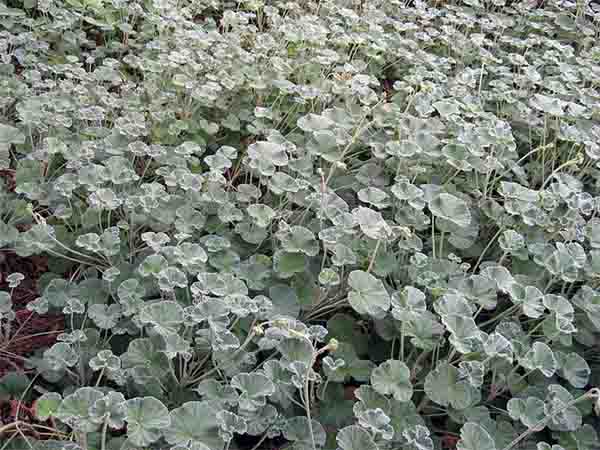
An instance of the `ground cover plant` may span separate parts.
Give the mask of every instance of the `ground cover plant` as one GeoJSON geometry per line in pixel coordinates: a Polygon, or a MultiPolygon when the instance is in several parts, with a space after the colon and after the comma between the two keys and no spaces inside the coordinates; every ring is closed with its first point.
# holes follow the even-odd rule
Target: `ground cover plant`
{"type": "Polygon", "coordinates": [[[298,0],[5,0],[0,3],[0,371],[0,450],[321,450],[592,450],[600,448],[600,195],[600,13],[587,1],[506,2],[502,1],[298,0]]]}

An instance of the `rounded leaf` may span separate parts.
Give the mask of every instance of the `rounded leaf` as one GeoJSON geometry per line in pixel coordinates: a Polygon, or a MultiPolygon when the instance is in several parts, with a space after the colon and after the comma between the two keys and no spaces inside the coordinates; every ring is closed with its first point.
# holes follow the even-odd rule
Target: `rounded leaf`
{"type": "Polygon", "coordinates": [[[365,429],[355,425],[351,425],[340,430],[337,435],[336,440],[338,445],[341,450],[379,450],[372,437],[365,429]]]}
{"type": "Polygon", "coordinates": [[[221,450],[225,444],[219,435],[219,426],[217,415],[218,410],[216,403],[209,401],[192,401],[184,404],[180,407],[173,410],[170,414],[171,424],[164,432],[165,439],[171,444],[190,443],[200,443],[205,445],[212,450],[221,450]]]}
{"type": "Polygon", "coordinates": [[[397,360],[388,360],[374,369],[371,375],[371,383],[374,389],[381,394],[386,395],[392,395],[397,401],[405,402],[411,399],[413,392],[413,388],[410,379],[410,370],[406,364],[397,360]]]}
{"type": "Polygon", "coordinates": [[[126,407],[127,435],[129,440],[135,445],[141,447],[147,446],[159,439],[161,435],[160,430],[170,426],[170,418],[168,410],[164,404],[159,400],[153,397],[138,397],[126,401],[126,407]]]}

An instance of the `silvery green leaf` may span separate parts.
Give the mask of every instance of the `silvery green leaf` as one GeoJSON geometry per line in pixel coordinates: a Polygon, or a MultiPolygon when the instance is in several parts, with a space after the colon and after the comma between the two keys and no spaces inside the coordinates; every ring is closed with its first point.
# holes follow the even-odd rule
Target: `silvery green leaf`
{"type": "Polygon", "coordinates": [[[562,446],[558,445],[551,445],[545,442],[538,442],[537,445],[537,450],[565,450],[562,446]]]}
{"type": "Polygon", "coordinates": [[[127,437],[134,445],[141,447],[147,446],[158,440],[162,434],[161,430],[169,426],[171,422],[171,417],[167,409],[161,401],[153,397],[137,397],[126,401],[127,437]]]}
{"type": "Polygon", "coordinates": [[[94,402],[89,409],[90,419],[99,424],[106,423],[110,428],[119,429],[124,426],[124,420],[126,416],[126,408],[125,397],[119,392],[111,391],[94,402]]]}
{"type": "Polygon", "coordinates": [[[420,425],[416,425],[403,431],[402,432],[402,436],[406,439],[407,443],[412,449],[417,450],[434,450],[434,444],[432,439],[430,436],[430,432],[428,428],[424,426],[420,425]]]}
{"type": "Polygon", "coordinates": [[[574,309],[572,305],[565,297],[554,294],[546,294],[543,299],[543,305],[555,314],[556,329],[564,333],[572,333],[576,331],[573,324],[574,320],[574,309]]]}
{"type": "Polygon", "coordinates": [[[283,172],[276,172],[274,176],[270,178],[269,183],[269,187],[272,192],[277,195],[280,195],[285,192],[298,192],[301,188],[300,182],[289,175],[283,172]]]}
{"type": "Polygon", "coordinates": [[[479,390],[466,381],[459,381],[459,370],[447,363],[440,363],[434,370],[428,373],[425,379],[424,389],[427,396],[434,402],[444,406],[450,405],[456,409],[464,409],[478,402],[481,396],[479,390]]]}
{"type": "Polygon", "coordinates": [[[474,387],[478,388],[483,385],[485,372],[485,368],[482,362],[478,361],[461,361],[458,368],[459,376],[459,381],[465,380],[474,387]]]}
{"type": "Polygon", "coordinates": [[[540,94],[536,94],[531,98],[530,102],[533,107],[542,111],[552,116],[561,117],[565,115],[564,108],[566,106],[564,101],[560,100],[559,98],[551,97],[544,95],[540,94]]]}
{"type": "Polygon", "coordinates": [[[121,306],[117,304],[108,305],[104,304],[93,304],[88,309],[88,315],[99,328],[104,329],[112,329],[117,323],[121,316],[121,306]]]}
{"type": "Polygon", "coordinates": [[[255,412],[254,411],[250,412],[238,411],[239,414],[246,419],[248,427],[248,434],[254,436],[258,436],[266,432],[272,438],[280,436],[282,417],[274,406],[269,404],[255,412]]]}
{"type": "Polygon", "coordinates": [[[548,427],[554,431],[575,431],[582,425],[582,413],[575,405],[569,406],[574,399],[573,395],[563,387],[559,385],[553,384],[548,387],[548,394],[545,399],[544,408],[545,415],[549,417],[548,427]]]}
{"type": "Polygon", "coordinates": [[[8,292],[0,291],[0,319],[7,319],[10,323],[14,318],[15,314],[13,310],[13,305],[11,300],[11,296],[8,292]]]}
{"type": "Polygon", "coordinates": [[[429,203],[429,208],[433,215],[449,221],[460,227],[467,227],[471,222],[471,213],[467,204],[464,200],[447,193],[440,193],[433,198],[429,203]]]}
{"type": "Polygon", "coordinates": [[[540,341],[535,341],[531,349],[519,362],[525,369],[532,370],[539,369],[542,373],[542,374],[548,378],[553,376],[558,367],[556,359],[553,352],[548,345],[540,341]]]}
{"type": "Polygon", "coordinates": [[[513,283],[510,287],[508,291],[513,302],[517,304],[522,304],[523,312],[525,315],[531,318],[539,318],[543,313],[545,308],[542,302],[544,297],[543,293],[539,289],[534,286],[524,286],[518,283],[513,283]]]}
{"type": "Polygon", "coordinates": [[[231,244],[230,240],[222,236],[214,235],[208,235],[201,238],[200,241],[204,246],[209,253],[216,253],[230,248],[231,244]]]}
{"type": "Polygon", "coordinates": [[[264,228],[268,227],[277,214],[274,210],[267,205],[263,204],[253,204],[248,206],[246,210],[250,216],[255,222],[258,227],[264,228]]]}
{"type": "Polygon", "coordinates": [[[111,350],[107,349],[108,350],[101,350],[89,361],[89,365],[92,370],[97,371],[102,369],[115,370],[119,370],[121,366],[121,361],[119,357],[113,354],[111,350]]]}
{"type": "Polygon", "coordinates": [[[240,407],[246,410],[256,410],[260,407],[265,406],[266,398],[275,392],[275,387],[272,381],[266,376],[260,373],[241,373],[234,376],[231,381],[231,386],[237,389],[241,392],[239,400],[240,407]]]}
{"type": "Polygon", "coordinates": [[[153,249],[154,252],[158,252],[162,247],[170,242],[170,237],[165,233],[161,232],[157,233],[153,232],[146,232],[141,234],[141,238],[149,247],[153,249]]]}
{"type": "Polygon", "coordinates": [[[74,366],[79,360],[79,356],[70,344],[59,342],[54,344],[51,348],[44,351],[44,359],[51,369],[57,371],[65,368],[74,366]]]}
{"type": "Polygon", "coordinates": [[[291,226],[278,231],[276,235],[278,239],[280,239],[282,247],[287,253],[303,253],[308,256],[315,256],[319,251],[319,245],[312,231],[302,226],[291,226]]]}
{"type": "Polygon", "coordinates": [[[391,297],[392,310],[392,314],[395,319],[402,321],[417,320],[420,314],[427,309],[426,302],[426,295],[420,290],[412,286],[405,286],[403,290],[399,292],[394,292],[391,297]]]}
{"type": "Polygon", "coordinates": [[[509,292],[512,285],[516,282],[514,278],[509,271],[505,267],[498,265],[491,265],[493,266],[488,266],[481,270],[480,274],[496,282],[497,289],[503,292],[509,292]]]}
{"type": "Polygon", "coordinates": [[[107,269],[102,273],[102,279],[107,282],[111,283],[117,279],[121,273],[120,269],[116,267],[111,267],[107,269]]]}
{"type": "Polygon", "coordinates": [[[78,236],[76,243],[77,246],[81,247],[90,252],[103,254],[107,256],[112,256],[117,255],[120,251],[120,240],[118,227],[112,227],[107,229],[100,235],[93,233],[89,233],[78,236]]]}
{"type": "Polygon", "coordinates": [[[538,431],[540,430],[533,428],[545,418],[544,405],[543,401],[536,397],[529,397],[525,399],[515,397],[510,399],[507,404],[506,407],[510,416],[514,420],[520,420],[522,424],[534,431],[538,431]]]}
{"type": "Polygon", "coordinates": [[[293,338],[288,338],[279,343],[277,348],[283,357],[282,362],[289,363],[296,361],[297,362],[301,362],[308,366],[312,365],[313,357],[315,350],[310,341],[299,337],[291,337],[293,338]]]}
{"type": "Polygon", "coordinates": [[[482,427],[476,423],[472,422],[466,422],[461,429],[461,437],[456,446],[457,450],[496,450],[496,445],[491,435],[482,427]]]}
{"type": "Polygon", "coordinates": [[[186,288],[188,285],[188,280],[186,274],[178,268],[170,266],[160,271],[156,276],[160,289],[165,290],[172,290],[176,288],[186,288]]]}
{"type": "Polygon", "coordinates": [[[441,298],[434,305],[434,310],[443,318],[447,316],[457,315],[468,318],[472,316],[474,312],[474,308],[473,306],[460,291],[454,290],[447,290],[441,298]]]}
{"type": "Polygon", "coordinates": [[[193,293],[197,291],[203,294],[212,294],[221,297],[228,295],[237,294],[248,295],[248,289],[245,283],[234,275],[230,273],[220,273],[202,272],[197,275],[198,283],[193,283],[191,288],[193,293]]]}
{"type": "Polygon", "coordinates": [[[392,156],[400,158],[408,158],[420,153],[424,150],[413,140],[403,140],[401,141],[390,141],[386,142],[385,147],[386,153],[392,156]]]}
{"type": "Polygon", "coordinates": [[[390,307],[391,303],[390,297],[382,281],[378,279],[369,273],[360,270],[356,270],[351,272],[348,278],[348,284],[352,289],[348,295],[348,300],[353,309],[360,314],[368,315],[377,319],[383,319],[390,307]]]}
{"type": "Polygon", "coordinates": [[[55,414],[55,417],[72,427],[83,432],[90,432],[94,431],[98,428],[98,424],[92,420],[89,411],[91,406],[98,400],[105,396],[100,390],[90,387],[83,387],[78,389],[72,394],[65,397],[55,414]]]}
{"type": "Polygon", "coordinates": [[[281,278],[285,279],[290,278],[295,274],[305,272],[308,261],[304,253],[290,253],[279,249],[273,256],[273,271],[281,278]]]}
{"type": "Polygon", "coordinates": [[[463,294],[467,299],[476,303],[488,310],[495,308],[497,303],[497,294],[495,281],[483,275],[476,274],[458,280],[456,283],[452,283],[450,284],[463,294]]]}
{"type": "Polygon", "coordinates": [[[522,249],[525,245],[525,241],[522,235],[517,232],[513,230],[505,230],[499,238],[498,241],[499,246],[506,252],[516,252],[522,249]]]}
{"type": "Polygon", "coordinates": [[[392,230],[389,224],[385,221],[380,213],[369,208],[360,206],[352,211],[355,222],[359,225],[362,232],[368,237],[375,240],[381,240],[386,239],[392,236],[392,230]]]}
{"type": "Polygon", "coordinates": [[[234,433],[242,435],[246,433],[247,429],[247,424],[245,419],[235,414],[224,410],[217,413],[217,419],[219,423],[220,427],[221,436],[225,442],[229,442],[233,437],[234,433]]]}
{"type": "Polygon", "coordinates": [[[330,268],[325,268],[320,271],[318,278],[320,284],[327,287],[331,287],[339,285],[341,281],[339,274],[334,269],[330,268]]]}
{"type": "Polygon", "coordinates": [[[326,435],[325,430],[319,422],[313,419],[311,420],[312,430],[312,436],[311,433],[311,429],[309,426],[308,418],[303,416],[298,416],[287,419],[283,425],[282,431],[284,438],[293,443],[292,449],[297,450],[309,450],[313,449],[312,443],[314,438],[314,443],[317,448],[321,448],[325,445],[326,439],[326,435]]]}
{"type": "Polygon", "coordinates": [[[90,194],[88,198],[89,203],[91,207],[95,209],[102,210],[112,211],[118,208],[122,205],[123,201],[112,189],[108,188],[100,188],[90,194]]]}
{"type": "MultiPolygon", "coordinates": [[[[181,355],[184,359],[188,360],[192,357],[190,342],[177,333],[169,333],[162,335],[164,345],[164,349],[160,350],[170,359],[174,359],[177,355],[181,355]]],[[[239,346],[239,341],[237,343],[239,346]]]]}
{"type": "Polygon", "coordinates": [[[440,115],[444,117],[453,115],[461,113],[458,107],[459,103],[455,101],[445,100],[434,102],[433,105],[440,115]]]}
{"type": "Polygon", "coordinates": [[[358,259],[356,253],[349,247],[345,245],[341,244],[336,244],[333,249],[334,254],[332,258],[333,264],[337,266],[352,265],[356,264],[358,259]]]}
{"type": "Polygon", "coordinates": [[[387,208],[390,204],[388,198],[388,194],[381,190],[375,187],[362,188],[358,193],[358,197],[362,202],[367,203],[381,209],[387,208]]]}
{"type": "Polygon", "coordinates": [[[284,166],[288,164],[289,158],[286,151],[286,147],[284,145],[277,143],[265,141],[260,141],[250,145],[247,150],[247,153],[249,157],[255,160],[263,160],[276,166],[284,166]]]}
{"type": "Polygon", "coordinates": [[[299,119],[297,123],[298,127],[304,131],[309,132],[317,131],[326,129],[332,127],[335,123],[327,117],[311,113],[309,113],[299,119]]]}
{"type": "Polygon", "coordinates": [[[194,401],[186,403],[170,412],[170,425],[163,430],[164,436],[168,443],[172,444],[193,443],[200,443],[205,445],[211,450],[221,450],[224,444],[219,435],[219,425],[215,408],[216,404],[209,401],[194,401]]]}
{"type": "Polygon", "coordinates": [[[411,399],[413,392],[412,384],[410,380],[410,369],[403,362],[395,360],[388,360],[374,369],[371,375],[371,383],[374,389],[378,392],[385,395],[392,395],[397,401],[405,402],[411,399]]]}
{"type": "Polygon", "coordinates": [[[512,363],[513,359],[513,349],[512,345],[509,340],[499,333],[495,332],[491,333],[485,341],[483,345],[485,353],[490,357],[497,357],[505,359],[512,363]]]}
{"type": "Polygon", "coordinates": [[[177,333],[183,322],[184,315],[183,313],[183,309],[177,302],[171,301],[160,301],[146,306],[140,311],[139,320],[144,324],[152,325],[157,332],[164,335],[172,333],[177,333]]]}
{"type": "Polygon", "coordinates": [[[335,360],[329,356],[327,356],[323,358],[323,362],[324,366],[328,371],[333,372],[345,366],[345,362],[343,359],[339,359],[339,358],[335,360]]]}
{"type": "Polygon", "coordinates": [[[558,353],[559,367],[559,374],[569,382],[574,388],[585,388],[588,383],[592,372],[586,360],[577,353],[573,352],[566,354],[560,352],[558,353]]]}
{"type": "Polygon", "coordinates": [[[351,425],[344,428],[339,431],[336,437],[337,444],[340,450],[379,450],[379,449],[370,433],[361,427],[355,425],[351,425]]]}
{"type": "Polygon", "coordinates": [[[168,373],[169,367],[169,360],[163,353],[159,352],[158,346],[154,344],[150,338],[140,338],[130,341],[127,352],[121,355],[122,367],[125,369],[141,369],[138,374],[144,374],[143,378],[147,379],[156,378],[163,378],[168,373]]]}
{"type": "Polygon", "coordinates": [[[296,318],[300,312],[301,307],[297,292],[295,289],[283,284],[275,284],[269,288],[269,296],[272,300],[273,312],[277,315],[296,318]]]}
{"type": "Polygon", "coordinates": [[[375,434],[380,434],[382,439],[387,440],[391,440],[394,435],[394,429],[390,424],[391,420],[380,407],[375,409],[366,409],[357,414],[358,424],[362,427],[370,431],[375,434]]]}
{"type": "Polygon", "coordinates": [[[131,278],[122,282],[117,289],[117,295],[122,308],[123,315],[130,316],[137,313],[142,307],[144,303],[142,300],[145,294],[145,288],[136,278],[131,278]]]}
{"type": "Polygon", "coordinates": [[[233,387],[227,384],[222,384],[214,379],[205,379],[199,383],[198,387],[194,391],[198,393],[203,400],[219,400],[234,405],[238,402],[239,395],[233,387]]]}
{"type": "Polygon", "coordinates": [[[56,234],[53,227],[44,223],[36,223],[27,231],[19,233],[14,243],[15,251],[19,256],[24,256],[24,257],[51,250],[56,246],[56,234]]]}

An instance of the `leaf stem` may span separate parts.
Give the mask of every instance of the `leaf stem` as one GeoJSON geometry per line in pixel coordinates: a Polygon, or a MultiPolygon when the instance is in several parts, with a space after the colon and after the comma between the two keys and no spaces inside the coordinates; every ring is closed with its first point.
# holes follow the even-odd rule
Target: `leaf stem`
{"type": "Polygon", "coordinates": [[[535,432],[542,427],[542,428],[556,415],[565,411],[580,402],[589,399],[600,398],[600,390],[596,388],[592,388],[580,396],[567,403],[562,407],[542,419],[522,433],[501,450],[511,450],[523,440],[528,437],[531,433],[535,432]]]}

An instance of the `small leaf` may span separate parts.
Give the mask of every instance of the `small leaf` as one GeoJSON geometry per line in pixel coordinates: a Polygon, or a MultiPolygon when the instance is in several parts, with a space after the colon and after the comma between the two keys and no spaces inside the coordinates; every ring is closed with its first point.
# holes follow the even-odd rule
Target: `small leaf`
{"type": "Polygon", "coordinates": [[[35,402],[35,409],[36,417],[41,421],[46,421],[51,417],[55,415],[62,401],[61,395],[55,392],[47,392],[38,398],[35,402]]]}

